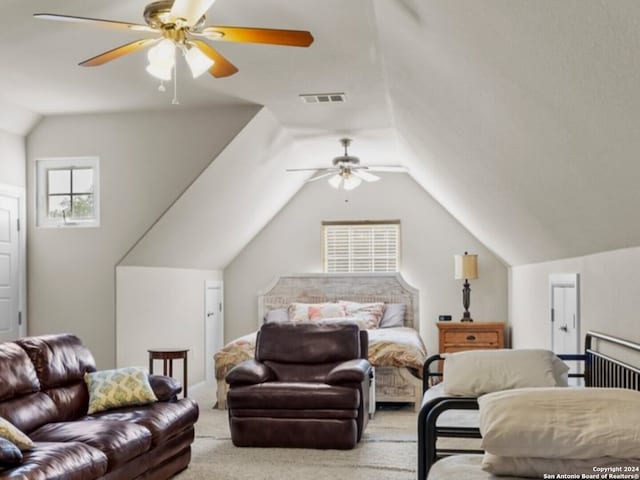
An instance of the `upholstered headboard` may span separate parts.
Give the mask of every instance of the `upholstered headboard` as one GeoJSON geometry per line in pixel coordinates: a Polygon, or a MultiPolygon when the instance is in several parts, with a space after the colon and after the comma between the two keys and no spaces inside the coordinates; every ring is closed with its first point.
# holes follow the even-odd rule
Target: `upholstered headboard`
{"type": "Polygon", "coordinates": [[[264,315],[271,310],[285,307],[294,302],[314,303],[335,302],[341,300],[363,302],[403,303],[407,305],[407,311],[405,319],[405,325],[419,330],[419,291],[407,283],[399,273],[331,274],[319,274],[292,274],[284,275],[278,278],[258,295],[258,326],[262,324],[264,315]]]}

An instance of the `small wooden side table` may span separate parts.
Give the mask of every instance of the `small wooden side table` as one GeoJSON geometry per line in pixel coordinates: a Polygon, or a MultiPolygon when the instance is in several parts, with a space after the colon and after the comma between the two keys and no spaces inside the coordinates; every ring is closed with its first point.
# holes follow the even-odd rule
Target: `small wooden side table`
{"type": "Polygon", "coordinates": [[[504,334],[505,324],[502,322],[438,322],[437,324],[439,331],[439,353],[450,353],[468,350],[485,349],[504,349],[504,334]]]}
{"type": "Polygon", "coordinates": [[[188,374],[188,362],[187,357],[188,349],[148,349],[149,359],[149,373],[153,375],[154,360],[163,360],[163,375],[173,377],[173,359],[179,359],[183,361],[183,395],[185,399],[187,396],[188,374]]]}

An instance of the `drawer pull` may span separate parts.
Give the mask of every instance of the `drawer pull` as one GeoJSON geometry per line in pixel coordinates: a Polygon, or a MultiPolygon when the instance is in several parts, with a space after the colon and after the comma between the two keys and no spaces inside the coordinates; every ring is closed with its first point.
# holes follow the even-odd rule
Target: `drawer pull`
{"type": "Polygon", "coordinates": [[[474,335],[468,335],[466,338],[467,341],[474,341],[476,340],[476,336],[474,335]]]}

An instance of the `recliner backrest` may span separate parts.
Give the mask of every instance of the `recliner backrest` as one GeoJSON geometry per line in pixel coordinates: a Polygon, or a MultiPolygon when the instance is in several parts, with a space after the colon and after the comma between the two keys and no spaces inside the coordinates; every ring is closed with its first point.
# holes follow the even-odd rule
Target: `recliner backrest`
{"type": "Polygon", "coordinates": [[[302,364],[322,364],[337,363],[361,357],[359,328],[355,325],[319,325],[311,323],[269,323],[262,326],[257,339],[255,357],[257,361],[263,362],[268,361],[281,363],[302,364]]]}

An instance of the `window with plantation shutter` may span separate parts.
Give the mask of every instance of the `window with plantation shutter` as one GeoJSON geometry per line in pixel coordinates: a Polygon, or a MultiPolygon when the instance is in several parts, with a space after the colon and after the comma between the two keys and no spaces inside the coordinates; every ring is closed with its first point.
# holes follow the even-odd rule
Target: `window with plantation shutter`
{"type": "Polygon", "coordinates": [[[323,255],[324,271],[328,273],[371,272],[394,272],[399,270],[400,226],[399,221],[391,221],[387,222],[323,222],[322,226],[323,234],[323,255]]]}

